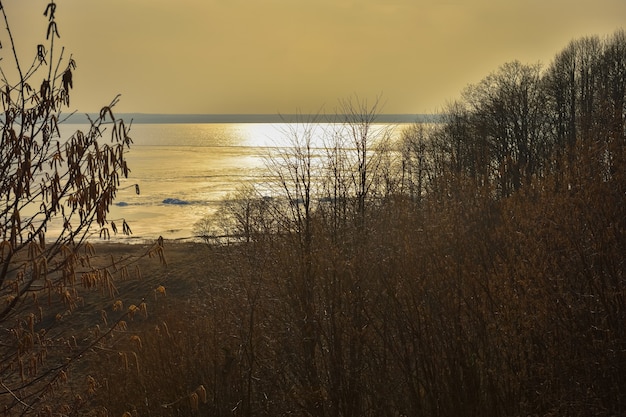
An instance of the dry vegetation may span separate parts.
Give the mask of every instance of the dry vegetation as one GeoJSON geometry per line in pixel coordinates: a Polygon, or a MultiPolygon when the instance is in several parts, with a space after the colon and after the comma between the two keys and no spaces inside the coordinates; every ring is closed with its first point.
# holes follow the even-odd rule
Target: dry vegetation
{"type": "Polygon", "coordinates": [[[443,123],[433,127],[417,126],[405,132],[400,153],[382,145],[386,135],[373,129],[377,104],[344,101],[341,113],[347,115],[321,153],[310,146],[310,122],[288,132],[294,146],[270,158],[279,198],[262,198],[248,187],[222,211],[222,228],[204,230],[235,235],[240,243],[206,246],[197,261],[207,266],[192,277],[194,297],[159,316],[157,325],[141,334],[142,345],[132,351],[140,368],[105,366],[98,378],[127,384],[110,384],[93,398],[112,415],[130,414],[189,415],[437,416],[620,415],[625,412],[624,266],[626,204],[624,99],[626,44],[623,31],[604,41],[592,38],[572,42],[546,71],[516,63],[508,64],[465,92],[464,100],[450,107],[443,123]],[[338,140],[355,146],[331,146],[338,140]]]}
{"type": "MultiPolygon", "coordinates": [[[[625,353],[623,255],[626,245],[624,237],[624,180],[594,181],[591,172],[600,167],[590,162],[588,150],[576,150],[577,167],[585,160],[586,170],[561,176],[580,191],[554,191],[554,179],[551,175],[498,202],[485,195],[465,194],[462,199],[426,200],[419,207],[403,197],[388,199],[369,212],[367,232],[350,242],[350,234],[339,239],[327,223],[314,216],[310,249],[300,243],[298,236],[288,234],[265,236],[249,243],[224,247],[195,245],[191,264],[169,265],[170,284],[186,285],[187,291],[171,294],[151,308],[149,320],[136,321],[108,353],[100,353],[89,370],[99,384],[90,404],[105,415],[120,415],[127,411],[137,415],[369,415],[510,416],[533,415],[620,415],[623,411],[625,353]]],[[[464,181],[453,186],[460,192],[474,189],[464,181]]],[[[173,244],[171,259],[177,259],[178,247],[173,244]]]]}
{"type": "MultiPolygon", "coordinates": [[[[221,244],[168,244],[161,241],[152,246],[82,245],[82,234],[54,244],[24,231],[9,204],[3,205],[0,290],[4,305],[1,318],[0,411],[7,415],[90,415],[107,416],[250,415],[367,416],[613,416],[626,414],[625,256],[626,240],[626,34],[622,30],[605,40],[587,38],[571,42],[546,70],[514,62],[504,66],[464,92],[463,99],[446,110],[442,124],[409,128],[398,145],[386,143],[386,134],[373,128],[379,105],[352,100],[342,101],[335,130],[322,150],[312,148],[310,122],[288,133],[294,145],[269,159],[277,198],[265,199],[249,187],[225,206],[222,225],[205,222],[203,228],[221,227],[238,241],[221,244]]],[[[2,159],[28,183],[4,144],[13,125],[3,124],[2,159]]],[[[9,202],[26,198],[3,174],[9,202]]],[[[99,215],[109,202],[95,199],[91,219],[106,228],[99,215]]],[[[50,102],[44,115],[48,121],[61,103],[50,102]]],[[[62,83],[56,93],[64,98],[68,85],[62,83]]],[[[124,144],[126,129],[114,125],[124,144]]]]}

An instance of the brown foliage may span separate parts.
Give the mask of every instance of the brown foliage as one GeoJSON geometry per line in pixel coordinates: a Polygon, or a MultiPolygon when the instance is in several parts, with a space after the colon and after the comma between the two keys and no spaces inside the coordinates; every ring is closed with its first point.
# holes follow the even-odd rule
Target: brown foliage
{"type": "MultiPolygon", "coordinates": [[[[8,54],[2,56],[0,143],[0,337],[0,400],[5,415],[73,413],[83,408],[99,388],[95,378],[85,375],[79,362],[95,348],[107,344],[107,338],[123,327],[125,315],[110,319],[101,299],[119,297],[119,288],[130,276],[127,269],[137,258],[128,256],[103,260],[87,240],[95,235],[106,238],[110,237],[108,211],[129,172],[125,156],[132,142],[127,124],[114,117],[112,109],[118,101],[118,96],[91,121],[87,131],[77,130],[67,138],[61,137],[59,126],[66,118],[61,109],[69,106],[76,63],[72,57],[66,60],[54,45],[60,34],[55,21],[56,4],[52,1],[47,7],[44,16],[48,19],[47,48],[38,44],[37,55],[29,68],[23,67],[16,50],[9,23],[10,8],[0,7],[0,12],[5,24],[3,38],[8,54]],[[42,79],[39,90],[31,87],[42,79]]],[[[155,254],[164,262],[161,241],[138,258],[155,254]]],[[[139,302],[136,312],[147,316],[147,304],[139,302]]],[[[124,219],[120,219],[123,234],[130,234],[130,228],[124,219]]],[[[117,233],[115,224],[111,223],[112,232],[117,233]]]]}

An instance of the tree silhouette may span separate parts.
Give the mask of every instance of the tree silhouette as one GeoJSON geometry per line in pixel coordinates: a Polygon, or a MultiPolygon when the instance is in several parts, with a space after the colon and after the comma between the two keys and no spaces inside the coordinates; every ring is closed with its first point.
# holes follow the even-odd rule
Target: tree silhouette
{"type": "MultiPolygon", "coordinates": [[[[4,49],[0,68],[1,109],[0,125],[0,319],[0,402],[7,412],[15,408],[26,414],[38,411],[36,404],[52,391],[57,384],[67,379],[67,369],[70,363],[88,349],[89,345],[80,346],[72,336],[53,332],[55,325],[76,310],[82,301],[78,287],[99,286],[110,293],[116,292],[111,275],[92,268],[92,273],[79,276],[79,268],[88,266],[95,249],[86,240],[94,235],[106,238],[110,236],[109,227],[116,233],[117,227],[107,219],[109,208],[129,171],[125,156],[132,142],[125,122],[115,118],[112,109],[118,101],[119,95],[95,117],[91,118],[88,131],[77,130],[68,138],[62,138],[59,125],[68,119],[62,110],[70,105],[76,61],[70,56],[65,58],[63,48],[58,51],[54,41],[59,40],[59,30],[55,21],[56,5],[53,1],[47,5],[44,15],[47,19],[46,45],[37,45],[33,59],[27,67],[17,52],[6,8],[0,2],[0,12],[5,24],[4,41],[10,47],[4,49]]],[[[122,219],[122,231],[130,234],[130,227],[122,219]]]]}

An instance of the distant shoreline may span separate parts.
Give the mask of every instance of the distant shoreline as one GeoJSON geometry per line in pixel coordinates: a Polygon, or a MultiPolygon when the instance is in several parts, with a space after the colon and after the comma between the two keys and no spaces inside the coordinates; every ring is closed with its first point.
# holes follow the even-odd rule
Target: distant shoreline
{"type": "MultiPolygon", "coordinates": [[[[137,113],[120,113],[115,116],[128,122],[139,124],[161,124],[194,123],[285,123],[301,122],[305,123],[313,121],[324,122],[342,122],[346,119],[341,115],[288,114],[284,115],[278,114],[159,114],[137,113]]],[[[440,115],[434,114],[380,114],[375,117],[374,123],[435,123],[440,121],[440,115]]],[[[89,123],[86,114],[76,113],[69,117],[66,123],[73,124],[84,124],[89,123]]],[[[90,113],[89,116],[92,120],[96,118],[96,114],[90,113]]]]}

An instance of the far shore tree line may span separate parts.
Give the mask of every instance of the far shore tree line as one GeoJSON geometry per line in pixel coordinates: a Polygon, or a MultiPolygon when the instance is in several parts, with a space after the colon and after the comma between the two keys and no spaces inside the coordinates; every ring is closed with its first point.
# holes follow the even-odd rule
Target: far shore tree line
{"type": "MultiPolygon", "coordinates": [[[[351,97],[340,102],[337,117],[322,149],[311,146],[316,119],[294,124],[284,132],[292,144],[268,156],[272,192],[285,198],[263,198],[263,191],[247,184],[219,213],[221,224],[211,219],[196,226],[209,244],[189,246],[201,268],[192,278],[167,268],[168,286],[179,286],[179,299],[160,280],[163,269],[143,278],[136,254],[101,258],[87,241],[89,227],[96,226],[102,235],[130,230],[124,219],[107,219],[108,210],[129,171],[124,156],[132,142],[127,125],[112,115],[116,99],[90,122],[90,129],[63,140],[56,127],[69,103],[76,63],[54,44],[58,37],[54,0],[45,9],[47,47],[38,44],[31,67],[20,66],[5,10],[0,4],[8,36],[3,57],[14,55],[17,73],[0,72],[2,119],[0,227],[0,415],[7,416],[280,416],[350,417],[449,416],[613,416],[626,414],[626,264],[626,34],[622,29],[607,38],[588,37],[573,41],[546,67],[509,62],[463,92],[462,98],[445,109],[440,123],[415,125],[405,130],[397,144],[376,123],[382,104],[351,97]],[[240,237],[235,245],[216,245],[210,240],[214,233],[240,237]],[[59,236],[47,236],[47,226],[55,220],[63,225],[59,236]]],[[[138,256],[165,260],[162,239],[138,256]]]]}

